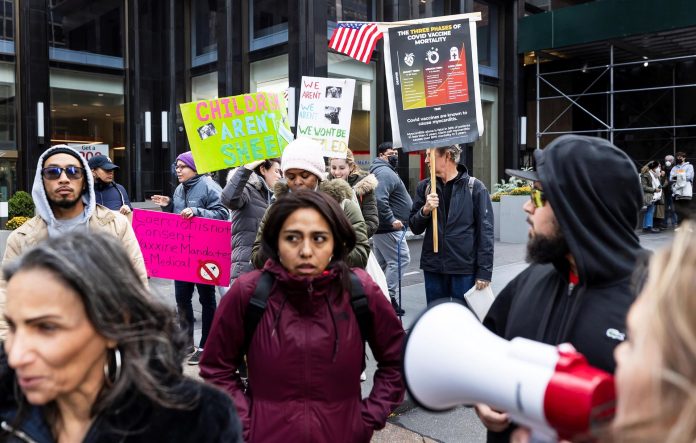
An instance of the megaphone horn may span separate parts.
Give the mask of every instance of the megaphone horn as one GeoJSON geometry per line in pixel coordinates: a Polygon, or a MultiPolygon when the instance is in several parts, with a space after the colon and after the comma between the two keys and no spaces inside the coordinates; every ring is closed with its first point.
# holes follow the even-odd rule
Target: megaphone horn
{"type": "Polygon", "coordinates": [[[423,408],[434,411],[442,411],[461,405],[484,403],[496,409],[507,411],[513,421],[531,428],[542,438],[571,438],[588,433],[612,418],[615,395],[613,378],[610,374],[590,366],[582,355],[578,353],[569,344],[556,347],[519,337],[509,341],[495,335],[483,327],[467,307],[459,302],[443,301],[433,305],[416,320],[406,338],[403,361],[403,373],[408,391],[413,400],[423,408]]]}

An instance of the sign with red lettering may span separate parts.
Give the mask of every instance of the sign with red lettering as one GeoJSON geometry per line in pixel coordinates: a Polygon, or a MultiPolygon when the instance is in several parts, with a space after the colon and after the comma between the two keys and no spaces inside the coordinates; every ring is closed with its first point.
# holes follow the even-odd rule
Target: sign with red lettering
{"type": "Polygon", "coordinates": [[[231,261],[231,223],[226,221],[195,217],[184,219],[178,214],[138,209],[134,209],[132,225],[143,255],[148,276],[221,286],[229,286],[231,261]]]}
{"type": "Polygon", "coordinates": [[[304,76],[302,80],[297,128],[298,134],[312,138],[319,142],[323,148],[322,154],[326,157],[342,158],[346,157],[353,106],[355,83],[355,79],[343,79],[312,77],[304,76]]]}
{"type": "Polygon", "coordinates": [[[204,173],[237,166],[268,158],[280,157],[284,148],[293,138],[289,125],[285,101],[282,94],[261,92],[186,103],[180,105],[190,147],[199,173],[204,173]]]}

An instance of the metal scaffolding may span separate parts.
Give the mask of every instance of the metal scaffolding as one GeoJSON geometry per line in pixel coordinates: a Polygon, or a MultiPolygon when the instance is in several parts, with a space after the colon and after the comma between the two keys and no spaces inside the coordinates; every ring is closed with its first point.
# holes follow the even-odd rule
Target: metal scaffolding
{"type": "MultiPolygon", "coordinates": [[[[642,60],[620,63],[614,63],[614,45],[610,45],[609,52],[609,64],[541,73],[539,55],[536,59],[536,148],[540,147],[541,137],[545,135],[577,134],[588,133],[605,133],[610,142],[614,143],[614,134],[620,132],[658,130],[672,130],[672,152],[676,151],[676,130],[683,128],[696,128],[696,124],[676,125],[676,90],[684,88],[696,88],[696,83],[676,85],[675,67],[672,68],[672,84],[668,86],[663,86],[623,89],[615,89],[614,78],[614,70],[618,67],[637,65],[647,66],[647,63],[659,63],[692,60],[696,59],[696,54],[685,56],[649,59],[645,56],[642,60]],[[672,124],[636,127],[615,127],[615,95],[624,93],[653,91],[659,90],[672,91],[672,124]],[[552,126],[573,106],[583,111],[601,125],[595,129],[585,130],[551,131],[552,126]],[[599,71],[596,77],[581,93],[567,94],[558,86],[553,84],[551,77],[562,74],[577,72],[587,73],[591,71],[599,71]],[[540,121],[542,101],[557,99],[566,99],[569,103],[557,117],[542,130],[540,121]],[[603,120],[578,102],[581,97],[603,95],[608,97],[608,121],[603,120]],[[608,90],[596,92],[587,92],[607,74],[609,75],[608,90]],[[556,92],[558,95],[541,96],[541,87],[542,82],[556,92]]],[[[640,114],[641,118],[650,109],[646,109],[640,114]]]]}

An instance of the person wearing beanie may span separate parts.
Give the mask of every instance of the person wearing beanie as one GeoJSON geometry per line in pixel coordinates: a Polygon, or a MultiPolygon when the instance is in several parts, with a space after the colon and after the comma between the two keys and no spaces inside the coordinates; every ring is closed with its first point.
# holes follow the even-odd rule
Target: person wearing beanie
{"type": "MultiPolygon", "coordinates": [[[[115,236],[120,240],[143,284],[147,287],[147,275],[143,257],[132,227],[125,216],[96,203],[94,187],[94,180],[87,162],[77,151],[66,145],[57,145],[47,149],[38,159],[32,193],[36,215],[11,233],[8,238],[2,264],[6,265],[24,252],[47,238],[58,237],[69,232],[82,231],[103,231],[115,236]]],[[[7,327],[3,319],[6,283],[0,275],[0,342],[4,337],[7,327]]]]}
{"type": "MultiPolygon", "coordinates": [[[[348,253],[347,262],[350,267],[366,268],[370,249],[367,234],[367,228],[360,207],[353,199],[353,190],[347,182],[342,180],[326,181],[326,168],[320,144],[312,139],[301,137],[286,145],[281,158],[281,169],[283,173],[284,179],[277,182],[274,187],[274,196],[276,200],[283,197],[286,193],[302,190],[312,190],[329,194],[341,205],[356,234],[356,246],[348,253]]],[[[267,209],[260,223],[252,250],[251,261],[255,268],[262,269],[267,259],[265,252],[261,250],[261,234],[268,213],[267,209]]]]}
{"type": "MultiPolygon", "coordinates": [[[[177,178],[180,184],[176,188],[172,198],[161,195],[155,195],[151,197],[152,201],[162,207],[162,211],[180,214],[182,218],[189,219],[195,216],[213,219],[224,220],[229,220],[229,213],[221,200],[222,189],[216,182],[206,175],[199,175],[191,151],[187,151],[177,157],[175,168],[177,178]]],[[[187,335],[187,348],[190,355],[188,365],[197,365],[203,350],[213,319],[216,308],[216,290],[214,285],[209,285],[175,280],[174,283],[179,323],[181,328],[187,335]],[[194,320],[192,302],[194,288],[197,288],[202,309],[202,331],[198,349],[194,345],[194,320]]]]}

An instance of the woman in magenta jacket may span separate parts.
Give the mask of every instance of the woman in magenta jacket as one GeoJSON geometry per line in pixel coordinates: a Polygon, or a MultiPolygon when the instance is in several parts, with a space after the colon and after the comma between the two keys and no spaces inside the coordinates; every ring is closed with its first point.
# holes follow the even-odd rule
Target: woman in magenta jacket
{"type": "Polygon", "coordinates": [[[286,195],[272,205],[262,234],[264,251],[269,258],[264,268],[241,276],[223,299],[217,311],[200,366],[202,378],[228,391],[233,398],[243,424],[245,442],[369,442],[374,430],[384,427],[387,417],[403,401],[404,387],[400,372],[401,353],[404,331],[391,306],[378,287],[362,269],[349,269],[343,260],[355,244],[355,235],[340,206],[322,193],[302,191],[286,195]],[[368,302],[371,320],[366,337],[378,366],[370,396],[361,399],[360,378],[364,357],[361,333],[350,300],[350,272],[354,272],[360,280],[368,302]],[[274,278],[267,306],[256,328],[247,353],[248,387],[246,391],[236,371],[243,358],[245,313],[262,272],[271,273],[274,278]]]}

